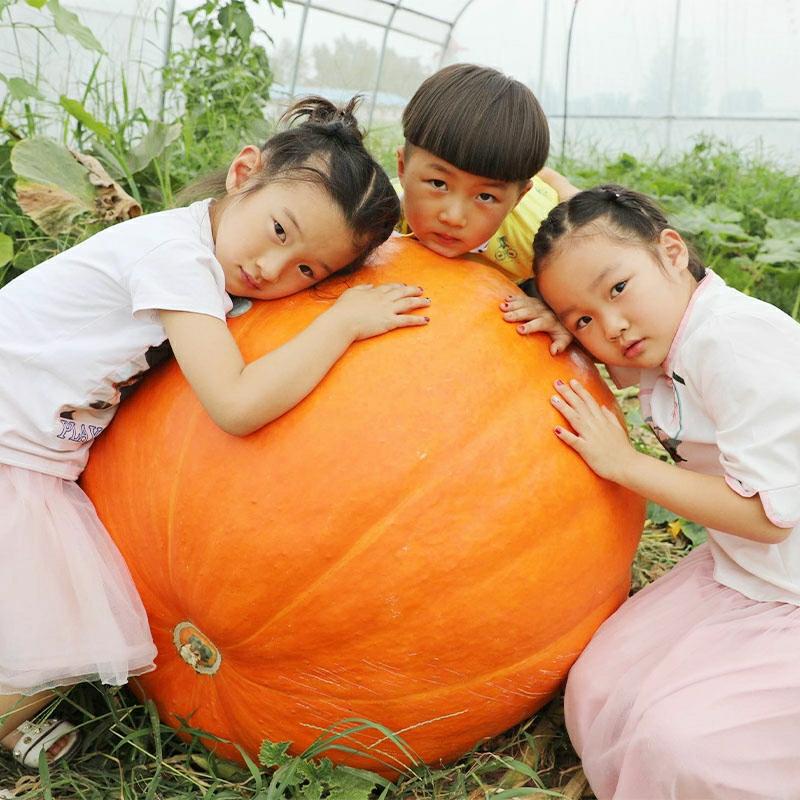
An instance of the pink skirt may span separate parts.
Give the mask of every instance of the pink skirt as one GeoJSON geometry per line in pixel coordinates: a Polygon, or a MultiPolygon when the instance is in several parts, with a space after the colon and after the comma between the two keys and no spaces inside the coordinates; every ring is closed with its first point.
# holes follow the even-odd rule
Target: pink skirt
{"type": "Polygon", "coordinates": [[[798,800],[800,796],[800,607],[788,604],[755,601],[713,580],[713,556],[705,545],[688,556],[669,573],[626,602],[598,631],[569,674],[565,702],[567,727],[590,784],[599,800],[768,800],[798,800]]]}
{"type": "Polygon", "coordinates": [[[92,503],[75,482],[0,463],[0,587],[3,602],[0,617],[0,695],[29,694],[96,678],[107,684],[123,685],[129,676],[154,670],[155,647],[152,641],[145,612],[124,561],[95,512],[92,503]]]}

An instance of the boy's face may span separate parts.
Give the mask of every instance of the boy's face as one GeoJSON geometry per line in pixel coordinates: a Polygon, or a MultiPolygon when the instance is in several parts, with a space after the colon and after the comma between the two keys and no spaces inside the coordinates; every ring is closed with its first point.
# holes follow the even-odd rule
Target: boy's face
{"type": "Polygon", "coordinates": [[[456,257],[468,253],[486,242],[496,231],[505,217],[515,206],[531,186],[530,180],[523,183],[494,180],[463,171],[428,151],[416,146],[398,148],[397,155],[398,176],[404,191],[403,204],[405,218],[418,240],[431,250],[446,257],[456,257]]]}

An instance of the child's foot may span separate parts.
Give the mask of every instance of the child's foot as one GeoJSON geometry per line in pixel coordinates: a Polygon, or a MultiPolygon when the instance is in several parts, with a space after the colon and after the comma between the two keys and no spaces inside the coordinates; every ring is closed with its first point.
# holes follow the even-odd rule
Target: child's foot
{"type": "Polygon", "coordinates": [[[4,747],[11,750],[15,759],[26,766],[35,767],[38,762],[39,753],[44,749],[47,762],[52,763],[65,756],[74,749],[78,740],[78,732],[71,723],[51,717],[39,724],[34,724],[28,721],[24,722],[4,738],[0,743],[4,747]]]}

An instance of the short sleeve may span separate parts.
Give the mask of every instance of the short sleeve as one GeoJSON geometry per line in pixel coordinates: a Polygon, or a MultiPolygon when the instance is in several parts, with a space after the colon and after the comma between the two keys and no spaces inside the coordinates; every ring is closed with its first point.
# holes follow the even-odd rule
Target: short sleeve
{"type": "Polygon", "coordinates": [[[206,314],[224,321],[232,303],[225,291],[223,270],[210,250],[201,243],[186,239],[177,239],[162,243],[137,260],[130,270],[129,281],[133,316],[137,317],[147,312],[160,310],[183,311],[206,314]]]}
{"type": "Polygon", "coordinates": [[[777,526],[791,528],[800,523],[800,326],[775,308],[773,313],[761,312],[757,314],[737,313],[715,318],[698,331],[684,349],[683,365],[688,379],[692,380],[707,412],[715,425],[721,465],[728,485],[744,498],[759,495],[768,518],[777,526]]]}

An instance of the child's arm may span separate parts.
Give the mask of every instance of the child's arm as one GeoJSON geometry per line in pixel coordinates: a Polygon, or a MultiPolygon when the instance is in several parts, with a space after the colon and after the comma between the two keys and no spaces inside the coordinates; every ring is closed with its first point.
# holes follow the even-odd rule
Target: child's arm
{"type": "Polygon", "coordinates": [[[775,544],[785,540],[792,529],[775,526],[768,518],[758,496],[742,497],[730,488],[723,477],[703,474],[681,469],[636,451],[631,446],[626,432],[612,412],[599,404],[578,381],[574,380],[568,385],[557,381],[553,404],[565,417],[575,432],[560,428],[555,429],[559,438],[575,450],[597,474],[654,501],[675,513],[708,527],[761,543],[775,544]]]}
{"type": "Polygon", "coordinates": [[[421,288],[395,284],[381,286],[361,285],[345,291],[336,303],[287,343],[246,365],[233,337],[224,322],[208,315],[176,311],[161,311],[160,316],[179,366],[207,412],[220,428],[234,435],[247,435],[291,409],[312,391],[353,342],[403,327],[425,325],[428,318],[406,313],[430,305],[421,288]]]}
{"type": "Polygon", "coordinates": [[[575,186],[565,177],[556,171],[548,167],[544,167],[537,175],[542,180],[553,188],[558,193],[559,202],[563,202],[569,199],[582,190],[575,186]]]}
{"type": "Polygon", "coordinates": [[[536,332],[544,332],[550,335],[552,342],[550,348],[551,355],[555,355],[565,350],[573,339],[572,335],[560,322],[553,312],[539,299],[535,297],[514,295],[508,295],[500,305],[504,320],[513,323],[519,323],[516,328],[519,333],[524,335],[536,332]]]}

